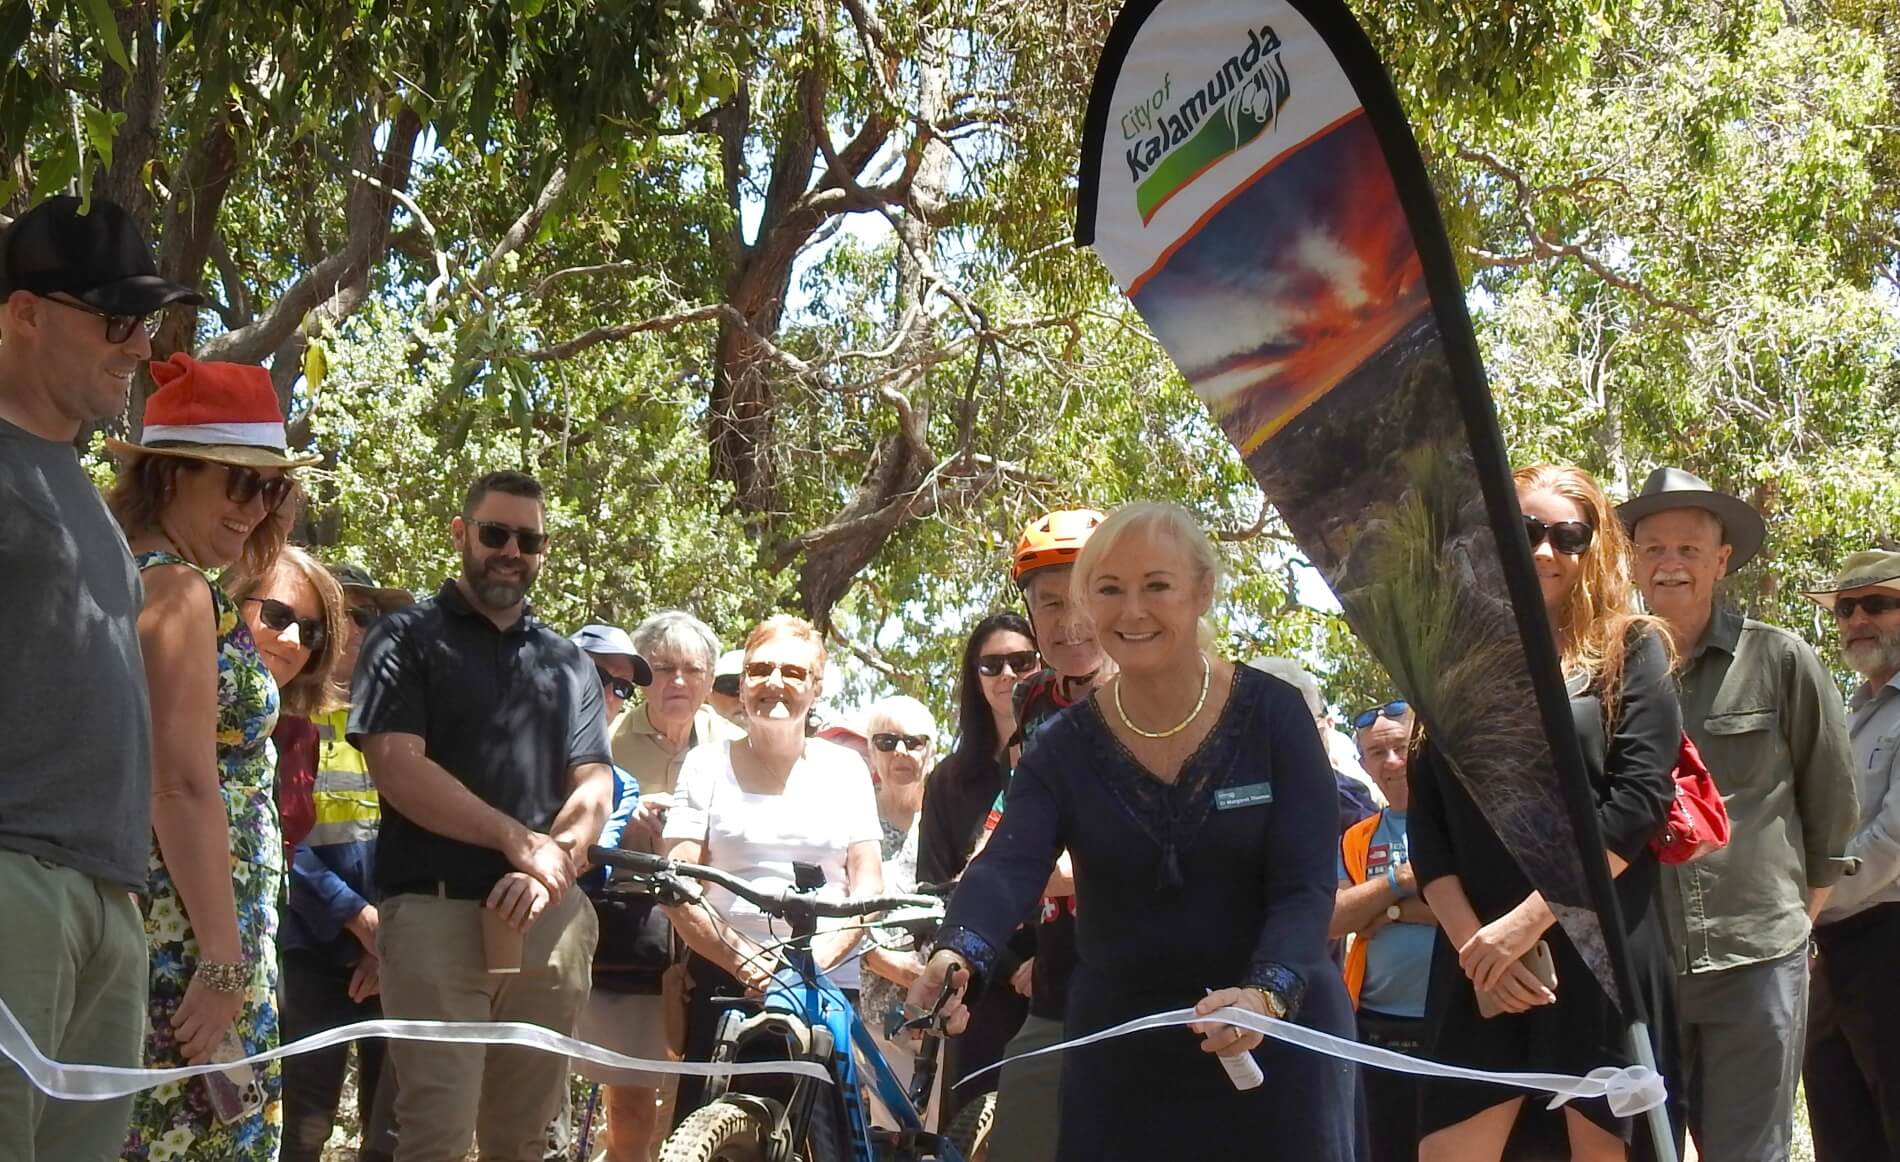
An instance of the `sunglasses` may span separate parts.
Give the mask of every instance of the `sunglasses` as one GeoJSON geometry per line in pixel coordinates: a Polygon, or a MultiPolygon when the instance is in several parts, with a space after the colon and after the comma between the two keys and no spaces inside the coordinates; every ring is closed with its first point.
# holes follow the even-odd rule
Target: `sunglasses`
{"type": "Polygon", "coordinates": [[[795,664],[757,661],[745,664],[744,676],[751,681],[763,682],[777,673],[788,683],[802,683],[812,675],[809,668],[795,664]]]}
{"type": "Polygon", "coordinates": [[[106,312],[77,301],[47,296],[42,296],[45,300],[106,320],[105,337],[108,343],[117,344],[125,342],[141,325],[149,337],[155,334],[158,328],[159,318],[152,314],[119,315],[106,312]]]}
{"type": "Polygon", "coordinates": [[[373,606],[352,606],[346,611],[350,621],[357,627],[361,629],[368,629],[381,617],[381,611],[373,606]]]}
{"type": "Polygon", "coordinates": [[[904,735],[894,733],[880,732],[871,736],[871,742],[879,751],[894,752],[901,742],[909,752],[919,753],[930,745],[930,737],[924,734],[904,735]]]}
{"type": "Polygon", "coordinates": [[[298,628],[301,645],[314,655],[321,652],[326,637],[321,617],[298,618],[293,607],[274,599],[252,597],[247,602],[259,604],[260,622],[277,633],[283,633],[293,625],[298,628]]]}
{"type": "Polygon", "coordinates": [[[622,701],[632,699],[636,686],[632,681],[618,677],[596,666],[598,676],[604,690],[622,701]]]}
{"type": "Polygon", "coordinates": [[[1833,615],[1837,620],[1844,621],[1852,618],[1857,610],[1864,610],[1871,618],[1900,608],[1900,597],[1889,595],[1866,595],[1858,597],[1842,597],[1835,600],[1832,609],[1833,615]]]}
{"type": "Polygon", "coordinates": [[[266,478],[257,469],[235,465],[224,465],[227,474],[226,495],[233,504],[242,505],[261,495],[267,512],[276,512],[289,497],[295,485],[294,480],[285,474],[266,478]]]}
{"type": "Polygon", "coordinates": [[[490,549],[503,549],[513,538],[517,543],[523,555],[540,555],[548,542],[548,534],[495,522],[476,520],[475,524],[479,543],[490,549]]]}
{"type": "Polygon", "coordinates": [[[1569,556],[1578,556],[1587,551],[1593,541],[1595,529],[1590,524],[1580,521],[1567,521],[1547,523],[1535,517],[1523,516],[1524,525],[1530,546],[1533,550],[1547,539],[1554,550],[1569,556]]]}
{"type": "Polygon", "coordinates": [[[1002,654],[983,654],[977,659],[976,668],[982,676],[998,676],[1006,667],[1013,676],[1020,677],[1033,674],[1039,666],[1038,654],[1034,651],[1019,651],[1002,654]]]}
{"type": "Polygon", "coordinates": [[[1380,718],[1401,719],[1409,712],[1409,703],[1403,700],[1395,700],[1383,705],[1371,707],[1362,711],[1353,717],[1352,724],[1356,730],[1364,730],[1373,725],[1380,718]]]}
{"type": "Polygon", "coordinates": [[[731,697],[739,694],[741,683],[741,676],[737,674],[721,674],[714,678],[712,684],[713,693],[731,697]]]}

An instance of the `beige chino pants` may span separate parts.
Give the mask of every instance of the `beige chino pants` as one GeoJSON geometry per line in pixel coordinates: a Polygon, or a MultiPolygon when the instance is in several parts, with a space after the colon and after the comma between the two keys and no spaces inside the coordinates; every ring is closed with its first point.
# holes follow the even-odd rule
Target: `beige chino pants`
{"type": "MultiPolygon", "coordinates": [[[[589,993],[597,930],[595,914],[580,890],[572,888],[527,931],[520,974],[489,974],[484,963],[480,931],[481,902],[411,894],[393,896],[381,908],[378,943],[383,962],[381,988],[386,1018],[526,1022],[572,1036],[589,993]]],[[[396,1071],[396,1162],[461,1162],[475,1139],[483,1162],[542,1162],[548,1126],[559,1106],[569,1070],[569,1059],[527,1048],[391,1040],[388,1054],[396,1071]]]]}

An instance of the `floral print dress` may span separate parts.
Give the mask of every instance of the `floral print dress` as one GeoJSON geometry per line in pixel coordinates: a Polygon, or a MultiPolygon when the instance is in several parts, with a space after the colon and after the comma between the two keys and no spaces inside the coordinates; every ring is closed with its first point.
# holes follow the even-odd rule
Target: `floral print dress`
{"type": "MultiPolygon", "coordinates": [[[[211,590],[217,631],[219,712],[216,748],[220,782],[228,813],[233,885],[243,957],[253,968],[250,991],[234,1027],[246,1055],[273,1049],[279,1044],[276,938],[280,905],[286,886],[279,817],[274,798],[272,763],[267,745],[279,713],[279,692],[233,602],[214,578],[199,568],[211,590]]],[[[167,1083],[137,1096],[124,1152],[126,1162],[167,1162],[174,1159],[270,1162],[278,1157],[282,1125],[281,1072],[276,1062],[257,1068],[266,1102],[262,1111],[231,1126],[213,1116],[201,1079],[167,1083]]],[[[154,844],[149,860],[147,893],[141,902],[150,957],[149,1014],[145,1058],[149,1068],[185,1065],[170,1024],[182,1001],[198,959],[198,944],[180,895],[154,844]]],[[[139,569],[190,563],[169,552],[150,552],[137,555],[139,569]]]]}

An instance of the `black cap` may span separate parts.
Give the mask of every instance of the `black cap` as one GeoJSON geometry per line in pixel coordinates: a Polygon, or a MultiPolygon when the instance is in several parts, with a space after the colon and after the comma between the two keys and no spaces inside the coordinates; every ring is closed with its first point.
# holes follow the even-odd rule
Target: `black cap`
{"type": "Polygon", "coordinates": [[[135,221],[123,208],[103,198],[93,197],[89,211],[82,216],[78,197],[60,196],[46,199],[19,217],[0,236],[0,302],[16,290],[38,294],[63,293],[112,315],[144,315],[173,303],[201,305],[204,299],[190,288],[160,277],[149,245],[135,221]]]}

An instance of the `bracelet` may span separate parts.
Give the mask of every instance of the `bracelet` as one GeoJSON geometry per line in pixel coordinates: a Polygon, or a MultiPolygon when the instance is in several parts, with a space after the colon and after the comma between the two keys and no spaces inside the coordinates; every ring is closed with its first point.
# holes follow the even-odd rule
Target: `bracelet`
{"type": "Polygon", "coordinates": [[[1396,873],[1397,863],[1388,863],[1384,874],[1388,885],[1396,896],[1403,899],[1405,895],[1399,884],[1396,873]]]}
{"type": "Polygon", "coordinates": [[[201,981],[208,990],[215,992],[229,994],[246,991],[251,981],[251,967],[244,961],[219,963],[200,960],[194,970],[193,979],[201,981]]]}

